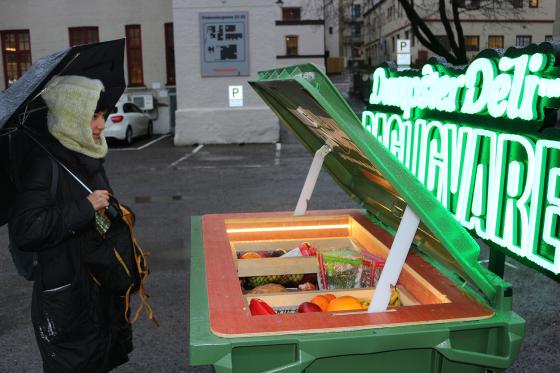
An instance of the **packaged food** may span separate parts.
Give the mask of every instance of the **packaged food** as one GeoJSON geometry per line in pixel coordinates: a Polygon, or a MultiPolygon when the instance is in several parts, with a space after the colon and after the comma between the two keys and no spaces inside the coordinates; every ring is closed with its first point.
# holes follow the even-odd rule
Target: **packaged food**
{"type": "Polygon", "coordinates": [[[336,289],[348,289],[356,287],[359,283],[359,274],[362,261],[360,253],[350,249],[338,249],[330,250],[326,249],[317,254],[319,265],[319,285],[321,290],[336,289]]]}
{"type": "Polygon", "coordinates": [[[362,260],[359,287],[363,288],[368,287],[375,287],[378,281],[384,266],[385,262],[383,259],[370,253],[366,251],[362,251],[362,260]]]}

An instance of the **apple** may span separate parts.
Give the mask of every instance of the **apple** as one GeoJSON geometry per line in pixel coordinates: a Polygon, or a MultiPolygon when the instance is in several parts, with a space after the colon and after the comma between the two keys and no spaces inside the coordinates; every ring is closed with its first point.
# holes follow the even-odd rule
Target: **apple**
{"type": "Polygon", "coordinates": [[[299,305],[297,312],[300,313],[318,312],[322,312],[321,308],[317,305],[313,303],[309,302],[303,302],[303,303],[299,305]]]}

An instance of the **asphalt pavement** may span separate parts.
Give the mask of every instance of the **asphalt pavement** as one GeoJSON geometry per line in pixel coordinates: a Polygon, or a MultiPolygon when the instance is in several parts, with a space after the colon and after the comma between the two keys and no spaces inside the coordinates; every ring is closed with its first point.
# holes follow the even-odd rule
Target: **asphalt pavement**
{"type": "MultiPolygon", "coordinates": [[[[281,144],[213,145],[182,147],[173,147],[171,136],[144,140],[130,147],[113,143],[107,158],[106,167],[110,181],[117,197],[134,210],[137,216],[137,235],[145,250],[150,252],[151,273],[148,283],[151,302],[161,326],[157,329],[145,318],[134,324],[134,349],[129,363],[119,368],[114,372],[212,372],[212,367],[188,367],[188,290],[190,227],[190,217],[210,213],[261,211],[284,211],[294,209],[312,157],[306,150],[283,131],[281,144]]],[[[508,258],[505,277],[513,286],[513,310],[527,320],[526,337],[519,357],[509,372],[560,372],[560,284],[508,258]]],[[[0,373],[41,372],[41,362],[34,338],[30,320],[31,285],[16,274],[8,252],[6,227],[1,227],[0,233],[0,263],[0,353],[0,373]]],[[[353,208],[357,206],[332,180],[328,174],[322,172],[311,200],[309,209],[353,208]]],[[[481,260],[487,259],[487,252],[483,251],[481,260]]]]}

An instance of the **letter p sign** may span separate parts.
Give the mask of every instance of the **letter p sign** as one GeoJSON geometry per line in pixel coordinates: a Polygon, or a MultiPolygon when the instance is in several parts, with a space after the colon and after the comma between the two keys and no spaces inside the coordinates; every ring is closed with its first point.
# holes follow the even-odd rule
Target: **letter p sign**
{"type": "Polygon", "coordinates": [[[242,107],[243,105],[243,86],[229,86],[229,107],[242,107]]]}

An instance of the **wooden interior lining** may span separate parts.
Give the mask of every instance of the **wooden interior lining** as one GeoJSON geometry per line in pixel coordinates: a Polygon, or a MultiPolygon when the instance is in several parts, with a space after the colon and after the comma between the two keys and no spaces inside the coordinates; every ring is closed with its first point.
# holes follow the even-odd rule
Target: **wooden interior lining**
{"type": "Polygon", "coordinates": [[[239,277],[272,275],[295,274],[317,273],[318,266],[316,257],[294,257],[290,258],[271,258],[249,259],[241,259],[237,260],[237,274],[239,277]]]}
{"type": "MultiPolygon", "coordinates": [[[[256,298],[263,300],[272,307],[278,308],[287,307],[295,307],[304,302],[309,302],[315,295],[330,293],[337,297],[344,296],[351,296],[369,301],[376,289],[370,288],[363,288],[361,289],[341,289],[325,291],[292,291],[275,293],[259,294],[246,294],[247,304],[251,299],[256,298]]],[[[411,306],[418,305],[421,303],[416,299],[407,291],[401,287],[397,287],[400,293],[400,299],[403,306],[411,306]]]]}
{"type": "Polygon", "coordinates": [[[225,222],[226,229],[230,241],[257,241],[292,239],[298,239],[302,240],[311,239],[317,237],[344,237],[349,235],[349,220],[348,216],[338,216],[316,217],[305,216],[303,217],[292,217],[289,219],[267,218],[263,219],[228,219],[225,222]]]}
{"type": "MultiPolygon", "coordinates": [[[[450,303],[427,304],[405,307],[398,307],[387,312],[373,313],[360,312],[344,314],[326,312],[256,316],[250,316],[246,299],[241,290],[232,254],[231,238],[226,231],[225,221],[270,218],[278,218],[290,222],[293,217],[293,212],[275,212],[271,213],[253,213],[206,215],[202,217],[202,233],[208,295],[208,304],[210,327],[214,334],[224,337],[232,337],[300,333],[312,333],[392,327],[407,325],[417,325],[489,318],[494,315],[494,310],[485,305],[458,287],[448,278],[413,252],[407,258],[408,265],[439,293],[444,294],[449,298],[450,303]]],[[[391,234],[373,223],[358,210],[335,210],[333,211],[308,211],[306,217],[320,220],[326,217],[336,216],[351,217],[388,248],[393,239],[391,234]]],[[[263,239],[270,239],[269,235],[263,239]]]]}

